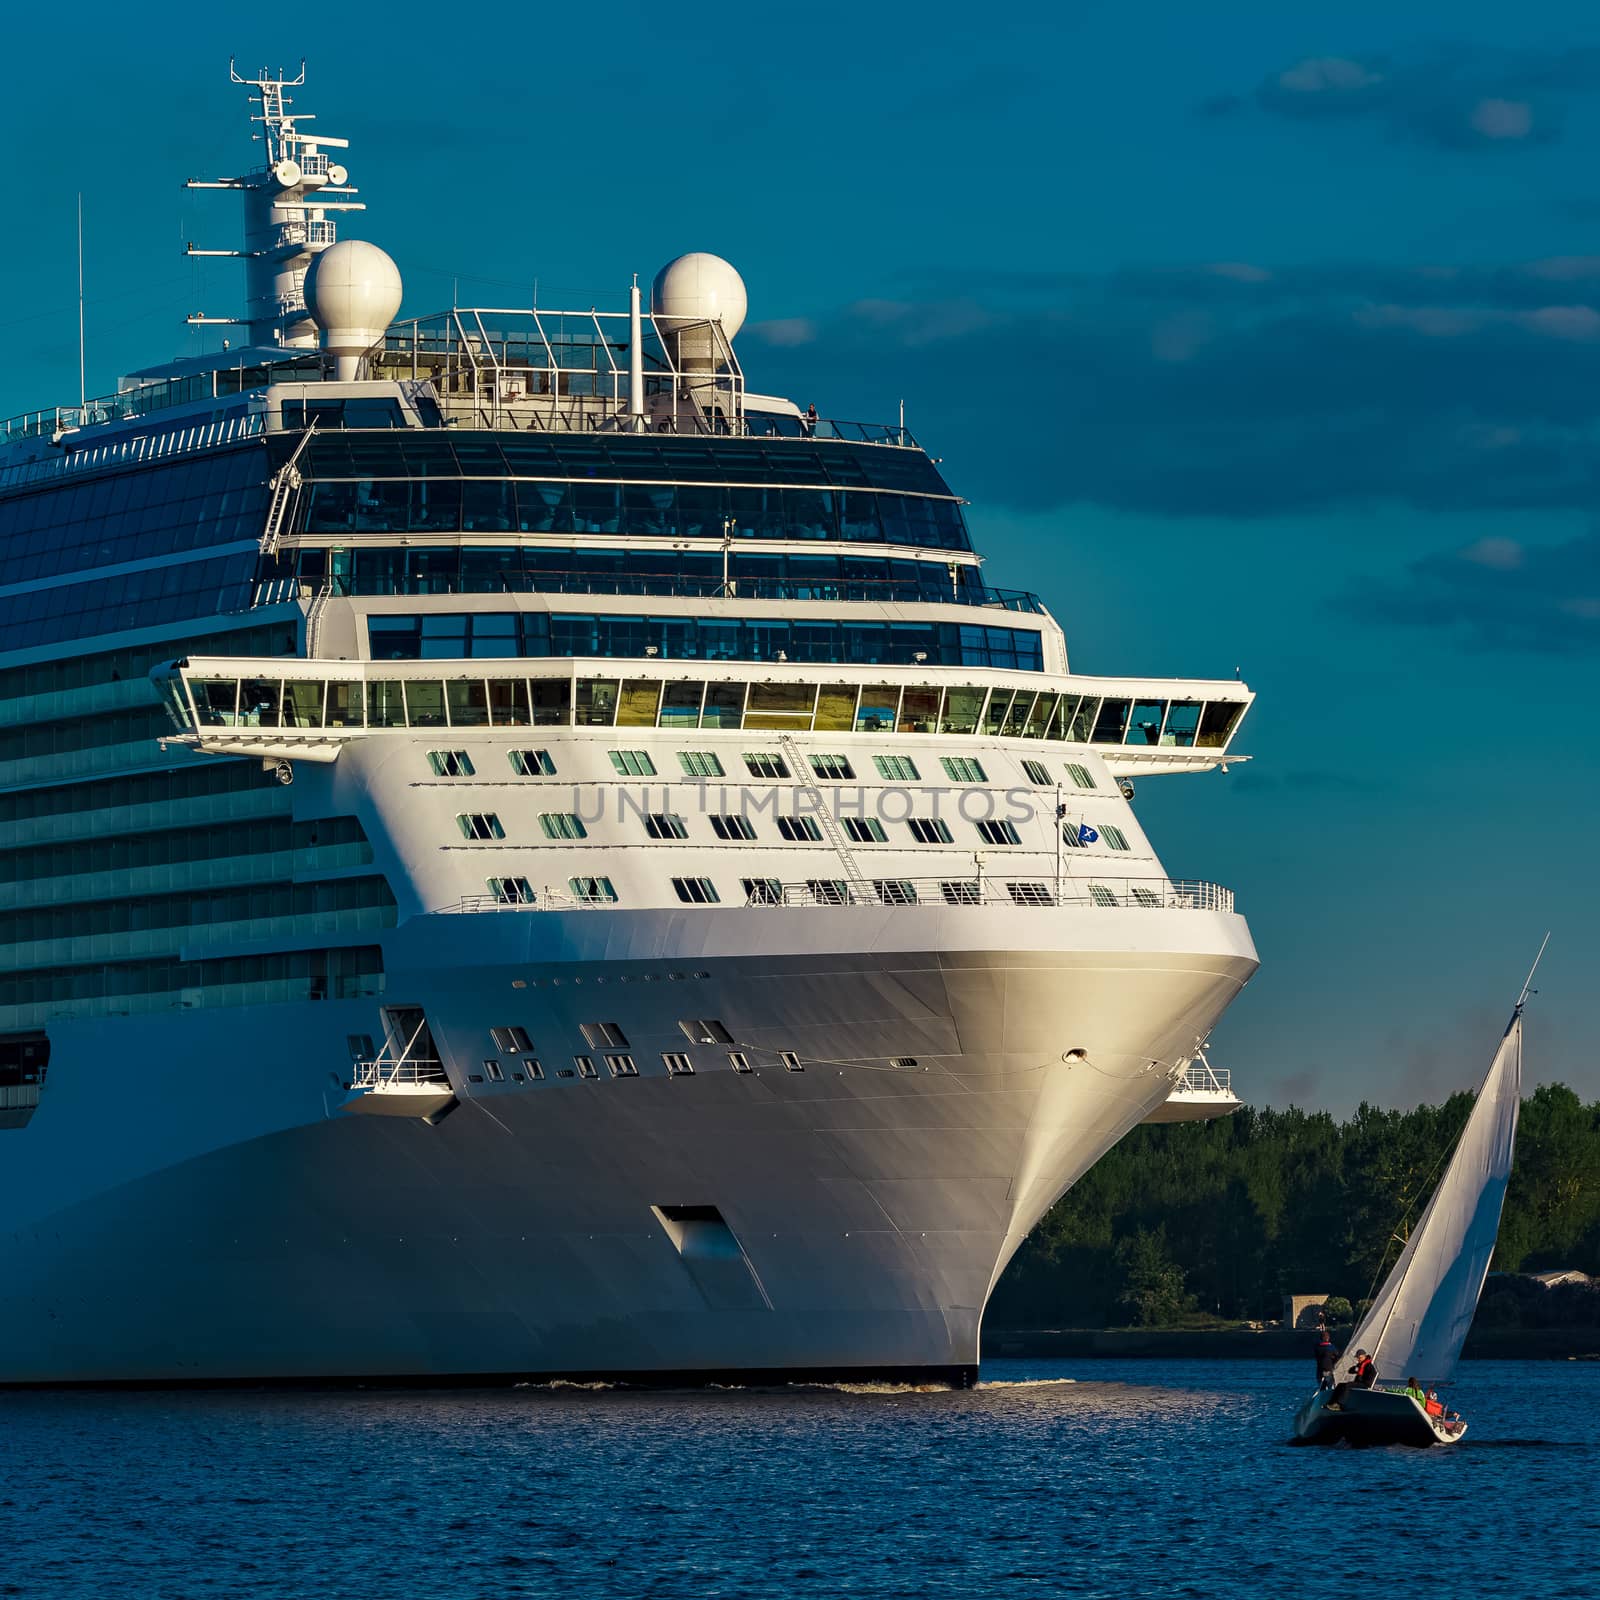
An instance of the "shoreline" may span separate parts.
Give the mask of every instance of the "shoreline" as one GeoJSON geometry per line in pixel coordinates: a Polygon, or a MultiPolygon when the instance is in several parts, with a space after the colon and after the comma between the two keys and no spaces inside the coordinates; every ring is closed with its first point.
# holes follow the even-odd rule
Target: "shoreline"
{"type": "MultiPolygon", "coordinates": [[[[1310,1359],[1315,1330],[1206,1329],[1015,1329],[986,1331],[982,1349],[985,1357],[1069,1357],[1077,1359],[1200,1359],[1221,1360],[1310,1359]]],[[[1463,1360],[1600,1360],[1600,1328],[1486,1329],[1470,1333],[1463,1351],[1463,1360]]],[[[1334,1343],[1339,1344],[1339,1330],[1334,1330],[1334,1343]]]]}

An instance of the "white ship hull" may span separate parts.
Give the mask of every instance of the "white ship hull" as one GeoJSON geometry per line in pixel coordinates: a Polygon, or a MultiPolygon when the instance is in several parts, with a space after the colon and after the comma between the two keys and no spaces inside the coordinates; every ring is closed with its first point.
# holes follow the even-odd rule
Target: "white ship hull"
{"type": "Polygon", "coordinates": [[[0,1383],[458,1380],[601,1375],[642,1381],[887,1374],[966,1381],[978,1366],[983,1307],[1004,1265],[1049,1204],[1170,1093],[1172,1076],[1256,966],[1244,920],[1230,913],[1093,909],[1026,913],[1029,949],[1013,950],[1018,918],[995,908],[890,907],[448,915],[416,918],[386,939],[386,1002],[423,1005],[461,1105],[440,1123],[342,1112],[346,1033],[374,1029],[376,1000],[60,1023],[40,1108],[0,1169],[0,1383]],[[538,1083],[472,1084],[489,1025],[531,1014],[549,1076],[538,1083]],[[641,1070],[639,1078],[559,1079],[581,1019],[620,1020],[641,1070]],[[714,1207],[737,1243],[731,1251],[681,1249],[660,1208],[714,1207]],[[725,1017],[755,1070],[731,1071],[724,1047],[686,1046],[679,1019],[725,1017]],[[660,1051],[690,1053],[694,1075],[667,1077],[660,1051]],[[784,1071],[778,1050],[803,1054],[804,1071],[784,1071]]]}

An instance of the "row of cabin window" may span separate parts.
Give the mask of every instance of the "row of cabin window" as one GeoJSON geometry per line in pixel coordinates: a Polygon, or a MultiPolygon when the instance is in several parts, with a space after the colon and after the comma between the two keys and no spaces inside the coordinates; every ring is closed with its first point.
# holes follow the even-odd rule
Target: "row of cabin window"
{"type": "MultiPolygon", "coordinates": [[[[572,1057],[573,1067],[556,1069],[557,1078],[596,1080],[601,1076],[592,1054],[577,1054],[572,1057]]],[[[640,1076],[634,1055],[624,1052],[608,1052],[602,1058],[612,1078],[636,1078],[640,1076]]],[[[513,1064],[511,1079],[515,1082],[545,1081],[547,1075],[542,1061],[536,1057],[520,1057],[513,1064]]],[[[669,1077],[694,1076],[696,1069],[691,1056],[680,1052],[661,1052],[661,1059],[669,1077]]],[[[470,1082],[505,1082],[506,1075],[499,1058],[483,1058],[483,1074],[469,1074],[470,1082]]],[[[744,1074],[753,1072],[747,1051],[730,1051],[726,1053],[730,1070],[744,1074]]],[[[785,1071],[799,1072],[804,1070],[803,1063],[796,1052],[776,1052],[785,1071]]]]}
{"type": "Polygon", "coordinates": [[[487,678],[331,680],[280,677],[265,671],[259,678],[188,678],[200,726],[398,728],[567,726],[837,732],[926,733],[1054,740],[1077,744],[1223,748],[1244,711],[1244,701],[1145,701],[1022,689],[773,682],[705,682],[690,680],[491,677],[487,678]]]}
{"type": "MultiPolygon", "coordinates": [[[[544,892],[525,877],[488,878],[489,889],[500,904],[539,906],[544,892]]],[[[572,898],[589,905],[615,904],[620,899],[609,876],[569,877],[568,892],[572,898]]],[[[677,898],[687,904],[721,904],[721,896],[711,878],[671,878],[677,898]]],[[[773,878],[742,878],[741,883],[747,905],[778,905],[786,903],[782,880],[773,878]]],[[[921,903],[915,883],[909,880],[872,880],[872,893],[881,904],[905,905],[921,903]]],[[[806,880],[808,898],[818,904],[847,905],[854,900],[846,880],[806,880]]],[[[1004,884],[1013,902],[1024,906],[1057,904],[1050,885],[1033,880],[1004,884]]],[[[939,887],[942,902],[952,905],[976,905],[982,903],[981,889],[975,881],[940,882],[939,887]]],[[[1164,903],[1160,891],[1136,886],[1127,891],[1129,904],[1159,908],[1164,903]]],[[[1114,907],[1122,903],[1111,887],[1093,883],[1086,885],[1090,900],[1096,905],[1114,907]]]]}
{"type": "MultiPolygon", "coordinates": [[[[1061,822],[1062,841],[1072,848],[1084,848],[1101,841],[1111,850],[1126,851],[1132,849],[1126,835],[1115,825],[1101,824],[1098,828],[1071,820],[1061,822]]],[[[473,841],[497,841],[506,838],[503,824],[496,813],[458,814],[456,820],[463,837],[473,841]]],[[[587,839],[589,830],[583,820],[575,813],[543,813],[538,820],[547,839],[569,841],[587,839]]],[[[790,843],[820,843],[824,837],[818,821],[809,815],[775,817],[780,837],[790,843]]],[[[678,813],[649,813],[644,816],[646,836],[660,840],[683,840],[689,838],[686,820],[678,813]]],[[[912,840],[919,844],[950,844],[954,838],[948,825],[942,818],[905,818],[912,840]]],[[[883,822],[876,818],[848,817],[839,820],[851,842],[878,844],[890,842],[883,822]]],[[[1007,819],[974,820],[974,826],[983,842],[996,846],[1016,846],[1023,842],[1014,823],[1007,819]]],[[[710,814],[710,822],[716,837],[725,841],[758,839],[749,818],[736,814],[710,814]]]]}
{"type": "MultiPolygon", "coordinates": [[[[427,760],[436,777],[469,777],[477,775],[470,753],[462,750],[428,752],[427,760]]],[[[508,751],[508,761],[515,773],[525,776],[554,776],[557,770],[548,749],[508,751]]],[[[787,760],[778,752],[759,751],[742,753],[748,772],[753,778],[786,779],[792,776],[787,760]]],[[[613,750],[607,752],[614,769],[623,776],[652,777],[659,774],[653,758],[646,750],[613,750]]],[[[857,775],[847,755],[835,753],[816,753],[806,757],[816,777],[832,781],[853,781],[857,775]]],[[[711,751],[678,751],[677,756],[684,775],[697,778],[726,776],[720,757],[711,751]]],[[[876,755],[872,756],[878,775],[888,781],[920,781],[921,771],[911,757],[876,755]]],[[[987,782],[987,774],[981,762],[969,757],[939,757],[945,775],[951,782],[987,782]]],[[[1058,783],[1045,763],[1029,759],[1021,763],[1030,782],[1039,787],[1050,787],[1058,783]]],[[[1064,769],[1073,786],[1082,789],[1095,789],[1095,778],[1083,764],[1067,762],[1064,769]]]]}
{"type": "MultiPolygon", "coordinates": [[[[579,1029],[590,1052],[600,1051],[614,1077],[638,1076],[628,1037],[619,1023],[608,1021],[579,1023],[579,1029]]],[[[497,1051],[519,1057],[513,1066],[521,1066],[530,1080],[544,1078],[543,1068],[537,1059],[530,1059],[537,1048],[527,1031],[517,1024],[491,1027],[490,1036],[497,1051]]],[[[690,1042],[697,1045],[728,1045],[734,1043],[734,1036],[720,1019],[681,1019],[677,1025],[690,1042]]],[[[680,1052],[662,1052],[662,1059],[670,1076],[692,1075],[695,1069],[690,1056],[680,1052]]],[[[578,1076],[595,1077],[592,1054],[574,1056],[574,1067],[578,1076]]],[[[747,1052],[729,1052],[729,1060],[735,1071],[750,1071],[747,1052]]],[[[799,1055],[785,1051],[779,1055],[786,1070],[802,1070],[799,1055]]],[[[485,1060],[485,1070],[491,1081],[505,1081],[497,1060],[485,1060]]]]}

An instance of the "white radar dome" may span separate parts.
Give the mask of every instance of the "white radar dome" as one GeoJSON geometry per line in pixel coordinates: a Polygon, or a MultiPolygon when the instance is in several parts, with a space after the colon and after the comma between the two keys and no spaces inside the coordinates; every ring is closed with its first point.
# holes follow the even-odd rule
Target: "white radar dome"
{"type": "Polygon", "coordinates": [[[651,289],[651,309],[655,316],[688,321],[720,320],[724,337],[731,343],[744,323],[748,308],[746,288],[740,274],[729,262],[711,253],[692,252],[676,258],[659,271],[651,289]]]}
{"type": "Polygon", "coordinates": [[[360,355],[379,342],[400,308],[403,284],[396,264],[384,250],[364,240],[341,240],[315,256],[306,273],[303,296],[311,316],[324,333],[323,347],[336,355],[360,355]]]}

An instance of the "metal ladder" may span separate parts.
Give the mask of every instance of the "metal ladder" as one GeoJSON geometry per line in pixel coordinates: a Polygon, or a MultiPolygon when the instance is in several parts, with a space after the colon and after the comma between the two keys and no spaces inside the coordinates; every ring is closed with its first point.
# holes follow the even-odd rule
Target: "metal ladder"
{"type": "Polygon", "coordinates": [[[258,547],[262,555],[275,557],[284,524],[304,482],[297,463],[317,428],[314,419],[306,428],[287,461],[269,481],[271,493],[265,526],[258,547]]]}
{"type": "Polygon", "coordinates": [[[327,602],[334,592],[334,586],[331,578],[325,578],[316,592],[306,613],[305,625],[306,659],[315,659],[317,654],[317,637],[323,612],[327,602]]]}
{"type": "Polygon", "coordinates": [[[863,873],[828,799],[827,792],[818,786],[810,775],[811,769],[791,735],[779,735],[778,742],[798,783],[798,791],[811,798],[821,831],[843,866],[850,886],[865,900],[875,900],[869,881],[863,873]]]}

